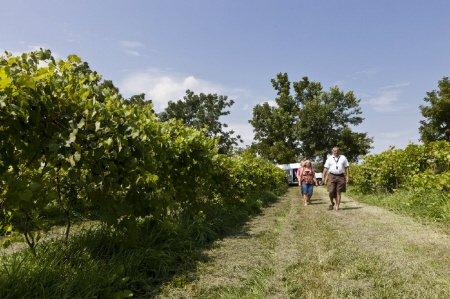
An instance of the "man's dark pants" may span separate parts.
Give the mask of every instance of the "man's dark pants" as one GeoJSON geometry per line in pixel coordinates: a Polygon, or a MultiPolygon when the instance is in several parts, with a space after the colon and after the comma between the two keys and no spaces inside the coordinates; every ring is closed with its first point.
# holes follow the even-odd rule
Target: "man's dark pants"
{"type": "Polygon", "coordinates": [[[329,175],[327,187],[332,207],[333,205],[334,207],[334,200],[332,199],[335,199],[338,193],[341,193],[346,191],[346,182],[345,175],[343,174],[336,175],[336,174],[329,173],[329,175]]]}

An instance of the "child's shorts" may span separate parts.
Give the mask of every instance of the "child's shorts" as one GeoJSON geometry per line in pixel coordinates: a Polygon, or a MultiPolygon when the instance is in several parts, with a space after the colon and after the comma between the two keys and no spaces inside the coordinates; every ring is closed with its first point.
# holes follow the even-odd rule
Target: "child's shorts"
{"type": "Polygon", "coordinates": [[[311,197],[313,193],[313,188],[314,188],[313,184],[303,183],[302,182],[301,189],[301,193],[304,194],[309,195],[307,196],[311,197]]]}

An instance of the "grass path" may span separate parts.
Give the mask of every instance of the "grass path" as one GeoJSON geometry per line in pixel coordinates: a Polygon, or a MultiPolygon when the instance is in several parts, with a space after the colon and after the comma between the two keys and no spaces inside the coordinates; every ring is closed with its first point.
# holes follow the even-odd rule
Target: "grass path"
{"type": "Polygon", "coordinates": [[[288,193],[275,204],[265,209],[264,213],[250,221],[241,231],[215,243],[206,253],[207,259],[200,262],[192,273],[176,277],[161,289],[160,297],[257,298],[261,297],[282,298],[330,298],[355,297],[450,298],[450,236],[436,228],[418,223],[410,218],[398,215],[380,208],[358,203],[344,196],[340,212],[328,211],[328,200],[324,188],[316,188],[312,206],[303,207],[299,204],[298,188],[291,188],[288,193]]]}

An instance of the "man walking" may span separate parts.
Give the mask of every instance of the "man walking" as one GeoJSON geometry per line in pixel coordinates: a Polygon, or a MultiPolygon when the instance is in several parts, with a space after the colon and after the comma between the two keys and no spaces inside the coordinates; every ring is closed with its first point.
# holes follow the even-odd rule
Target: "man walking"
{"type": "Polygon", "coordinates": [[[338,147],[334,147],[332,150],[332,155],[328,157],[325,163],[323,172],[323,176],[325,184],[327,184],[329,196],[331,204],[328,209],[333,211],[333,206],[337,212],[340,206],[341,198],[341,192],[345,192],[349,176],[349,170],[348,168],[349,164],[347,158],[343,155],[341,155],[338,147]]]}

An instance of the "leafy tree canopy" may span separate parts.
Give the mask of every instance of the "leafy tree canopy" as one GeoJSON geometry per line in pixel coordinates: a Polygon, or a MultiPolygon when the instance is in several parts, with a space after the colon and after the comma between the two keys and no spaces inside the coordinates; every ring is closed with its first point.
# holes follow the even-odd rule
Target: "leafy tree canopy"
{"type": "Polygon", "coordinates": [[[163,121],[171,119],[178,119],[188,125],[198,129],[204,129],[207,136],[217,138],[219,146],[220,153],[230,153],[237,144],[242,141],[239,135],[235,135],[233,130],[225,131],[228,125],[220,121],[220,117],[231,114],[227,109],[235,103],[226,96],[214,94],[203,94],[205,93],[195,94],[192,90],[187,90],[185,95],[182,99],[175,102],[170,101],[167,108],[163,112],[159,114],[159,118],[163,121]]]}
{"type": "Polygon", "coordinates": [[[359,156],[368,153],[372,139],[365,133],[352,132],[351,126],[356,126],[362,123],[360,100],[356,98],[352,91],[343,92],[336,86],[324,91],[321,84],[310,80],[305,76],[299,82],[290,83],[287,73],[279,73],[271,82],[277,93],[275,100],[276,108],[266,103],[255,106],[253,112],[253,117],[250,121],[254,128],[255,140],[253,147],[259,154],[273,161],[280,163],[290,163],[301,157],[318,158],[325,159],[327,154],[333,146],[339,145],[350,160],[355,161],[359,156]],[[291,85],[295,91],[291,94],[291,85]]]}
{"type": "Polygon", "coordinates": [[[421,121],[420,132],[422,141],[427,142],[441,140],[450,141],[450,81],[448,77],[444,77],[438,84],[439,91],[434,90],[427,93],[427,95],[424,99],[427,104],[426,106],[420,106],[421,113],[425,119],[421,121]]]}

